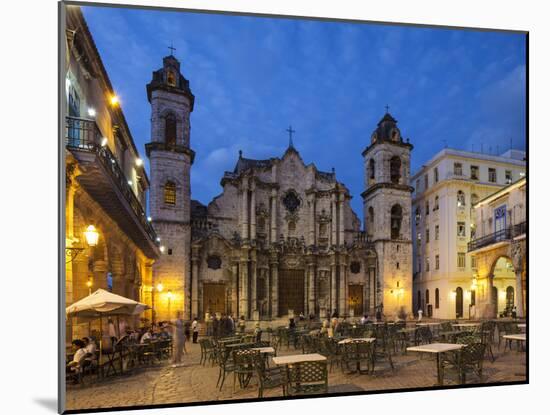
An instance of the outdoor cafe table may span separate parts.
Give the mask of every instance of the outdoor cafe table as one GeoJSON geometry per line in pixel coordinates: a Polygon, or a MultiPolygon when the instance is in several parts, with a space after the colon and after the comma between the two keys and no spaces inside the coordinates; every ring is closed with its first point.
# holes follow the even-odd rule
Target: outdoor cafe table
{"type": "Polygon", "coordinates": [[[423,345],[409,347],[405,350],[410,351],[424,353],[436,353],[437,379],[438,385],[442,385],[443,381],[441,361],[441,354],[447,352],[451,351],[455,351],[461,349],[464,345],[460,344],[444,343],[434,343],[423,345]]]}
{"type": "Polygon", "coordinates": [[[326,361],[327,359],[326,357],[320,354],[316,353],[310,354],[302,354],[282,356],[275,357],[272,359],[275,365],[291,365],[296,363],[316,361],[326,361]]]}
{"type": "Polygon", "coordinates": [[[515,334],[505,335],[501,336],[505,339],[509,340],[522,341],[526,341],[526,335],[525,333],[521,333],[519,334],[515,334]]]}
{"type": "Polygon", "coordinates": [[[275,349],[272,347],[254,347],[256,348],[251,348],[251,350],[256,350],[260,352],[260,354],[268,354],[275,353],[275,349]]]}
{"type": "Polygon", "coordinates": [[[362,342],[371,343],[375,341],[377,339],[373,338],[348,338],[341,340],[337,343],[341,345],[346,344],[352,342],[362,342]]]}

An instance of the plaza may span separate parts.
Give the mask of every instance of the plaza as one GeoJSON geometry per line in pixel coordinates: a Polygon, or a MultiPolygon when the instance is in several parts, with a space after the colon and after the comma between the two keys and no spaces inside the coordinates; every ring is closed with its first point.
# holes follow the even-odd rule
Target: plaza
{"type": "MultiPolygon", "coordinates": [[[[79,385],[69,385],[67,389],[67,409],[72,410],[88,408],[98,408],[169,404],[254,399],[258,399],[258,378],[253,376],[246,388],[240,388],[238,380],[234,389],[233,382],[233,374],[229,374],[222,388],[216,386],[220,366],[215,362],[200,363],[201,351],[199,344],[188,342],[186,346],[188,351],[183,360],[183,366],[174,368],[168,358],[115,376],[98,379],[92,374],[79,385]]],[[[421,356],[417,353],[400,350],[393,356],[394,369],[385,361],[377,362],[373,373],[354,373],[346,367],[335,364],[332,368],[328,367],[328,394],[432,388],[437,385],[437,378],[435,358],[427,354],[421,356]]],[[[492,346],[495,361],[487,354],[484,360],[482,380],[470,372],[466,378],[466,384],[522,383],[526,381],[526,353],[513,342],[511,350],[502,342],[499,348],[497,338],[492,346]]],[[[443,387],[460,385],[455,371],[444,368],[443,387]]],[[[289,356],[303,353],[299,344],[296,350],[291,343],[289,347],[283,344],[277,349],[277,356],[289,356]]],[[[280,386],[264,392],[264,398],[283,397],[283,391],[280,386]]]]}

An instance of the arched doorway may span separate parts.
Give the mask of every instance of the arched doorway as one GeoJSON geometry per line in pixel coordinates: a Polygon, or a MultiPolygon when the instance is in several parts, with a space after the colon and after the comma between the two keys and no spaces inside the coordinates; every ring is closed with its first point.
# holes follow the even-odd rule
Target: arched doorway
{"type": "Polygon", "coordinates": [[[493,317],[502,317],[511,316],[516,309],[516,295],[518,291],[516,285],[516,273],[511,259],[505,256],[501,256],[495,260],[492,268],[491,279],[491,308],[493,317]]]}
{"type": "Polygon", "coordinates": [[[463,290],[461,287],[457,287],[456,291],[455,306],[455,310],[456,318],[462,318],[464,314],[463,311],[463,290]]]}

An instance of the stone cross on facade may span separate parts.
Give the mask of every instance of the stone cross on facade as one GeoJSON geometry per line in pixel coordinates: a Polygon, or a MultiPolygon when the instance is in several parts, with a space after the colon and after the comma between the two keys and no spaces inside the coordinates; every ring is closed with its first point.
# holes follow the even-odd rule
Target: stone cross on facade
{"type": "Polygon", "coordinates": [[[174,50],[176,50],[176,48],[174,48],[172,42],[170,47],[167,48],[170,49],[171,53],[170,54],[172,57],[173,55],[174,50]]]}
{"type": "Polygon", "coordinates": [[[295,129],[294,131],[290,125],[288,129],[285,130],[289,133],[289,147],[293,147],[293,145],[292,134],[296,132],[295,129]]]}
{"type": "Polygon", "coordinates": [[[386,112],[387,113],[389,113],[389,105],[386,104],[385,106],[386,112]]]}

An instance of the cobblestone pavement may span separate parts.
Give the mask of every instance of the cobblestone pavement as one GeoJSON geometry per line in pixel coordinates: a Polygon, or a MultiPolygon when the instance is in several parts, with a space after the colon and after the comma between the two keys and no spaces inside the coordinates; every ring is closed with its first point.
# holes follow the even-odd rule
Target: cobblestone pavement
{"type": "MultiPolygon", "coordinates": [[[[67,386],[67,409],[103,408],[205,401],[257,398],[257,385],[254,378],[246,389],[240,390],[238,384],[235,393],[233,389],[233,375],[229,375],[221,391],[216,386],[218,368],[209,364],[203,366],[199,365],[200,349],[198,344],[188,344],[187,348],[189,353],[184,357],[184,367],[172,368],[167,362],[154,367],[137,370],[132,374],[109,378],[100,382],[89,380],[83,385],[67,386]]],[[[379,364],[373,375],[342,372],[340,367],[333,367],[329,374],[329,392],[376,391],[380,390],[413,388],[434,386],[436,381],[436,366],[434,358],[429,356],[422,357],[415,353],[409,353],[405,355],[399,354],[394,358],[395,368],[393,373],[389,365],[379,364]]],[[[526,379],[525,353],[514,350],[494,353],[497,358],[493,364],[490,360],[484,360],[483,383],[522,381],[526,379]]],[[[445,385],[457,385],[456,373],[448,371],[445,375],[445,385]]],[[[264,397],[283,396],[280,388],[265,391],[264,397]]],[[[279,356],[300,353],[282,346],[279,356]]],[[[477,383],[478,379],[469,376],[467,383],[477,383]]]]}

